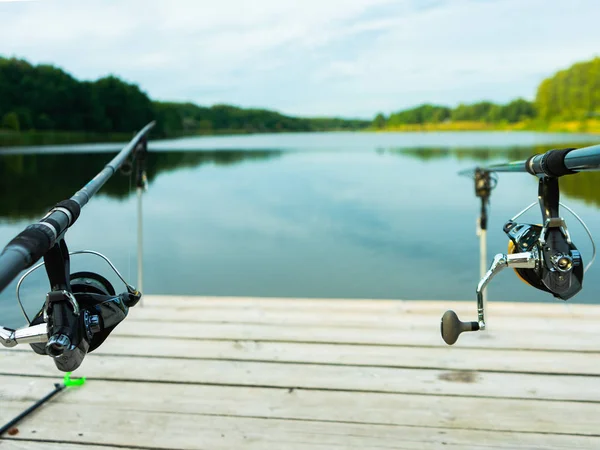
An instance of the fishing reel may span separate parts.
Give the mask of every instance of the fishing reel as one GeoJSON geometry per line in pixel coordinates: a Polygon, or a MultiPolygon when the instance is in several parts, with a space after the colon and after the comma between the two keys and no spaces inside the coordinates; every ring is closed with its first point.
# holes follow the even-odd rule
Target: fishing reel
{"type": "Polygon", "coordinates": [[[70,373],[80,366],[86,354],[98,348],[121,321],[127,317],[129,309],[138,303],[142,294],[126,282],[107,257],[97,252],[87,250],[69,253],[65,242],[61,239],[44,257],[44,262],[34,267],[24,274],[17,284],[17,300],[30,326],[16,330],[0,327],[0,343],[7,347],[28,343],[37,354],[50,356],[59,370],[70,373]],[[44,264],[52,287],[43,306],[31,321],[24,310],[20,297],[20,287],[25,278],[44,264]],[[105,260],[125,285],[125,292],[117,294],[110,282],[101,275],[91,272],[70,273],[70,255],[86,253],[98,256],[105,260]]]}
{"type": "Polygon", "coordinates": [[[508,253],[500,253],[495,256],[490,267],[478,284],[476,292],[477,300],[478,320],[471,322],[461,322],[454,311],[447,311],[443,316],[441,322],[441,333],[444,340],[448,345],[454,344],[462,332],[484,330],[486,326],[485,319],[485,306],[483,296],[484,290],[494,276],[507,267],[514,269],[520,279],[534,288],[550,293],[556,298],[565,301],[573,297],[582,289],[584,272],[589,268],[595,257],[595,246],[588,228],[574,212],[565,206],[582,224],[590,237],[594,251],[593,256],[585,271],[581,254],[572,241],[565,220],[559,216],[559,196],[558,177],[542,177],[539,181],[538,199],[543,219],[542,225],[537,225],[517,222],[515,220],[537,203],[533,203],[504,224],[503,230],[509,239],[508,253]]]}

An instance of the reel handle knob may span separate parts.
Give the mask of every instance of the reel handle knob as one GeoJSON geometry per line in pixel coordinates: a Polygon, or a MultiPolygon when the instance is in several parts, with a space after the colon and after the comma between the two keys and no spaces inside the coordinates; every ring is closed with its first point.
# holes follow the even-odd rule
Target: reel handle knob
{"type": "Polygon", "coordinates": [[[459,336],[462,332],[477,331],[480,329],[478,322],[462,322],[454,311],[448,310],[443,314],[441,321],[441,334],[444,341],[449,345],[453,345],[457,340],[459,336]]]}

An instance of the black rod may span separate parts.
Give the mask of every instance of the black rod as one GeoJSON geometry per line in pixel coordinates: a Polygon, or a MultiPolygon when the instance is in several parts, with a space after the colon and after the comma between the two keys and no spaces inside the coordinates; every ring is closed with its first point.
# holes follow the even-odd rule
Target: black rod
{"type": "Polygon", "coordinates": [[[0,428],[0,436],[10,429],[24,418],[30,414],[53,397],[64,389],[66,388],[66,384],[55,384],[55,389],[24,411],[0,428]]]}
{"type": "Polygon", "coordinates": [[[86,205],[93,196],[120,167],[135,149],[139,141],[144,139],[156,122],[152,122],[147,125],[91,180],[81,189],[74,194],[71,198],[58,203],[49,213],[38,222],[30,225],[6,245],[0,254],[0,293],[4,290],[8,284],[14,280],[19,273],[35,264],[64,234],[69,227],[73,225],[79,216],[81,208],[86,205]]]}
{"type": "Polygon", "coordinates": [[[155,122],[151,122],[142,129],[110,162],[106,165],[104,169],[89,182],[80,190],[71,197],[71,199],[77,202],[82,208],[90,199],[120,167],[130,154],[136,147],[139,141],[146,136],[146,135],[155,124],[155,122]]]}
{"type": "Polygon", "coordinates": [[[600,145],[596,145],[577,149],[551,150],[542,154],[535,155],[527,160],[517,161],[486,166],[484,169],[492,172],[526,172],[534,175],[551,176],[558,176],[583,171],[600,171],[600,145]]]}
{"type": "Polygon", "coordinates": [[[574,171],[596,171],[600,170],[600,145],[596,145],[587,147],[571,151],[565,156],[564,161],[567,168],[574,171]]]}

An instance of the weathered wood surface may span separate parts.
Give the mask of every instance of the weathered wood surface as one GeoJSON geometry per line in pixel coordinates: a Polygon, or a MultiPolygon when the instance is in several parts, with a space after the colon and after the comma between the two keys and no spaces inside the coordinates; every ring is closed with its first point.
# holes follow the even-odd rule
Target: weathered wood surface
{"type": "MultiPolygon", "coordinates": [[[[496,448],[543,449],[600,448],[600,306],[551,303],[538,304],[492,303],[490,307],[490,331],[462,335],[455,347],[446,347],[439,335],[439,319],[444,310],[452,307],[466,320],[475,316],[474,302],[214,298],[147,296],[143,308],[132,309],[130,316],[98,351],[89,355],[74,376],[87,376],[88,384],[62,393],[18,426],[18,434],[0,438],[0,450],[99,449],[109,447],[128,449],[316,449],[347,448],[381,449],[496,448]]],[[[23,349],[0,349],[0,426],[50,391],[61,376],[50,359],[23,349]]]]}

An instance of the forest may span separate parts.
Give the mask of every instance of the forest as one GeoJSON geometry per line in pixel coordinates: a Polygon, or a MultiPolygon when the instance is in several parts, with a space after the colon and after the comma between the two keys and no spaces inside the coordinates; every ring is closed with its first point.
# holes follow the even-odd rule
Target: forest
{"type": "Polygon", "coordinates": [[[370,125],[370,121],[333,118],[302,118],[289,116],[265,109],[246,109],[228,105],[201,106],[191,103],[160,102],[154,101],[135,84],[128,83],[114,76],[107,76],[94,81],[79,81],[61,69],[50,65],[33,65],[22,59],[0,57],[0,129],[10,132],[48,132],[129,133],[140,128],[151,120],[157,120],[156,135],[163,137],[196,134],[347,130],[361,129],[370,125]]]}
{"type": "Polygon", "coordinates": [[[578,63],[542,81],[539,86],[534,101],[518,98],[506,104],[498,104],[488,101],[483,101],[471,104],[460,104],[454,108],[441,105],[426,104],[393,113],[387,117],[380,113],[373,120],[372,128],[381,129],[415,125],[453,123],[457,124],[475,122],[493,125],[506,125],[522,123],[528,123],[534,128],[549,128],[553,122],[566,121],[581,122],[600,117],[600,58],[596,57],[590,61],[578,63]]]}
{"type": "Polygon", "coordinates": [[[61,69],[50,65],[33,65],[22,59],[0,57],[0,126],[6,142],[11,143],[16,135],[55,132],[88,132],[93,140],[111,133],[130,133],[152,120],[157,120],[155,134],[159,137],[175,137],[184,135],[277,132],[296,132],[375,129],[411,129],[418,126],[427,129],[489,129],[506,127],[560,131],[553,124],[570,121],[576,125],[572,131],[585,131],[581,125],[600,119],[600,57],[578,63],[542,81],[532,102],[520,97],[505,104],[498,104],[488,101],[450,106],[426,104],[392,113],[387,117],[381,113],[372,120],[294,117],[266,109],[244,108],[223,104],[203,106],[192,103],[164,102],[154,101],[135,84],[128,83],[115,76],[107,76],[94,81],[79,81],[61,69]]]}

